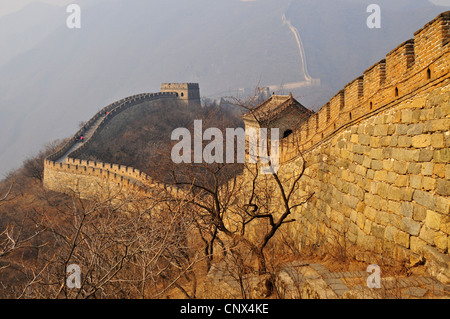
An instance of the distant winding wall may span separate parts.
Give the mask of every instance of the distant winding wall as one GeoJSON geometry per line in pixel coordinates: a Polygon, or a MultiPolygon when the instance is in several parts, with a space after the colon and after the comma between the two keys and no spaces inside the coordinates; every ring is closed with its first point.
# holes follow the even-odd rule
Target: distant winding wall
{"type": "Polygon", "coordinates": [[[150,101],[165,99],[178,99],[178,93],[172,92],[160,92],[158,93],[147,93],[131,96],[108,105],[95,114],[60,150],[46,158],[44,164],[44,176],[43,183],[45,188],[87,199],[105,197],[106,193],[130,191],[149,192],[152,187],[168,187],[163,185],[154,183],[148,175],[134,168],[122,165],[76,159],[100,132],[115,116],[131,107],[150,101]],[[77,142],[77,138],[87,132],[89,136],[84,143],[77,142]]]}

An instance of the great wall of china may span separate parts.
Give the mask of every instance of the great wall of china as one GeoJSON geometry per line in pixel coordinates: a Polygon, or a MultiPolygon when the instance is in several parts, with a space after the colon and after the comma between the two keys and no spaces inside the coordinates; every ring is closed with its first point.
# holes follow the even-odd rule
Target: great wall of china
{"type": "MultiPolygon", "coordinates": [[[[450,12],[444,12],[413,34],[414,38],[405,42],[387,54],[386,58],[366,70],[362,75],[348,84],[317,112],[280,142],[280,175],[293,176],[305,159],[307,167],[300,183],[298,200],[306,193],[315,192],[314,198],[304,207],[298,207],[294,214],[295,222],[285,225],[290,239],[299,247],[306,244],[319,244],[333,237],[360,248],[357,258],[369,261],[372,253],[413,265],[424,263],[430,273],[444,283],[450,284],[450,149],[450,33],[450,12]]],[[[97,133],[115,114],[146,101],[167,98],[179,98],[179,92],[166,92],[133,96],[111,104],[100,111],[60,150],[45,160],[44,182],[45,188],[66,193],[77,193],[86,198],[103,193],[103,187],[136,188],[151,184],[151,178],[134,168],[111,164],[83,161],[75,157],[83,151],[83,144],[77,143],[76,136],[84,132],[87,138],[85,143],[90,143],[97,133]]],[[[238,178],[246,179],[245,173],[238,178]]]]}

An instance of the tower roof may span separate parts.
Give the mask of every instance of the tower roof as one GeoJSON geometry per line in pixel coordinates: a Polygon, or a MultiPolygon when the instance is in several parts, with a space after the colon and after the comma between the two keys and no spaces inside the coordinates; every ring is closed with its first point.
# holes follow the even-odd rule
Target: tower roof
{"type": "Polygon", "coordinates": [[[282,116],[282,112],[290,108],[301,114],[309,115],[315,113],[305,107],[292,96],[292,94],[287,95],[273,95],[269,98],[245,114],[243,115],[243,119],[249,121],[256,121],[261,123],[267,123],[277,118],[282,116]]]}

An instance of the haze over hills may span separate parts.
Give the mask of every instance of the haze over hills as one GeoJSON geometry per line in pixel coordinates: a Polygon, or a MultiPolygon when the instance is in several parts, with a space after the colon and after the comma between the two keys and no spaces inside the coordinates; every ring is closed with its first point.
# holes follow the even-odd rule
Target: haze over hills
{"type": "Polygon", "coordinates": [[[294,93],[305,106],[317,109],[346,84],[383,57],[398,44],[412,37],[414,31],[449,7],[438,7],[425,0],[378,1],[382,9],[382,29],[368,29],[366,25],[368,0],[261,0],[257,1],[223,0],[173,0],[159,1],[137,0],[117,0],[105,2],[78,1],[82,9],[82,29],[74,30],[67,29],[65,8],[41,3],[34,3],[17,12],[0,18],[0,158],[2,174],[19,165],[25,157],[37,151],[45,142],[69,136],[77,130],[79,121],[86,121],[102,107],[114,101],[136,93],[159,91],[161,82],[199,82],[202,96],[215,97],[235,94],[238,88],[261,86],[280,86],[305,80],[300,52],[294,33],[282,19],[283,14],[300,35],[310,76],[321,81],[320,87],[298,89],[294,93]]]}

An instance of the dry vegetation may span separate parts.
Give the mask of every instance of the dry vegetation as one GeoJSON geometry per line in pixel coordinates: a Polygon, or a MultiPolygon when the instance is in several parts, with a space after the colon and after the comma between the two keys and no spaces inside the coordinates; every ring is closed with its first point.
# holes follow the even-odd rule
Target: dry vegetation
{"type": "MultiPolygon", "coordinates": [[[[116,117],[84,154],[83,158],[128,165],[144,170],[155,179],[183,189],[186,195],[182,200],[163,193],[146,197],[130,195],[118,201],[118,194],[108,194],[102,199],[90,201],[45,190],[42,186],[43,170],[43,159],[61,145],[61,141],[52,143],[36,156],[26,160],[22,168],[9,174],[1,183],[0,195],[0,298],[202,298],[210,296],[210,292],[202,290],[202,283],[214,263],[226,261],[230,274],[240,283],[241,291],[240,298],[247,298],[253,294],[249,291],[248,276],[254,275],[267,285],[266,291],[273,291],[274,275],[284,263],[297,259],[324,263],[331,271],[361,270],[361,263],[352,258],[351,247],[344,246],[339,238],[323,241],[321,245],[305,245],[300,252],[283,233],[283,224],[290,222],[291,210],[307,201],[314,194],[309,194],[300,201],[293,200],[303,169],[288,180],[282,178],[275,172],[262,180],[258,164],[244,168],[253,176],[249,186],[234,178],[243,170],[244,164],[189,164],[175,165],[170,159],[170,151],[174,142],[169,140],[171,131],[179,126],[192,129],[193,119],[202,119],[205,127],[240,127],[242,123],[237,113],[211,106],[197,109],[182,107],[175,104],[157,104],[150,108],[139,108],[116,117]],[[81,289],[68,289],[66,268],[71,264],[78,264],[82,270],[81,289]],[[275,190],[281,194],[281,211],[274,211],[271,204],[275,190]],[[257,224],[259,235],[251,239],[246,232],[257,224]],[[230,217],[235,221],[231,228],[230,217]],[[270,188],[267,179],[272,179],[270,188]]],[[[390,269],[399,273],[406,269],[399,267],[390,269]]]]}

